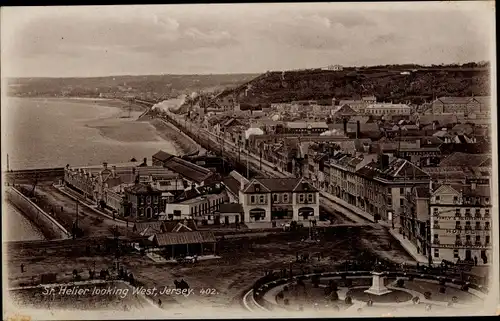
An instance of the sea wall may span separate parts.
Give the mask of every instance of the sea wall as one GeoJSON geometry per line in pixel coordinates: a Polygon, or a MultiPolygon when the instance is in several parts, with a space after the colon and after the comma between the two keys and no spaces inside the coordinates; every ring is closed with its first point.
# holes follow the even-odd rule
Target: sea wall
{"type": "Polygon", "coordinates": [[[16,189],[8,185],[5,190],[5,198],[9,201],[21,211],[33,224],[37,226],[47,239],[65,239],[71,237],[70,233],[58,222],[29,199],[16,189]]]}

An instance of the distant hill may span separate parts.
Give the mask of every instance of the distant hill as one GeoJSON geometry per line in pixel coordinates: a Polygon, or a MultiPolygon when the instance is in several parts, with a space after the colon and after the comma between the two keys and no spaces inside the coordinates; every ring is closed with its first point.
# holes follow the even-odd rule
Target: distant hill
{"type": "Polygon", "coordinates": [[[221,91],[226,88],[240,85],[258,76],[258,74],[216,74],[212,75],[158,75],[136,76],[117,76],[86,78],[8,78],[8,94],[16,96],[58,96],[99,97],[116,98],[133,97],[151,100],[158,100],[199,91],[212,91],[217,90],[221,91]]]}
{"type": "Polygon", "coordinates": [[[334,98],[342,99],[355,98],[367,95],[375,95],[378,101],[408,102],[417,104],[442,96],[469,96],[473,95],[481,96],[490,95],[490,69],[484,64],[480,66],[473,63],[465,65],[435,66],[428,67],[412,65],[400,65],[353,68],[346,68],[342,71],[333,71],[318,69],[308,70],[267,72],[246,84],[241,85],[237,88],[225,90],[221,96],[228,95],[237,95],[239,103],[269,103],[290,102],[296,100],[322,100],[334,98]]]}

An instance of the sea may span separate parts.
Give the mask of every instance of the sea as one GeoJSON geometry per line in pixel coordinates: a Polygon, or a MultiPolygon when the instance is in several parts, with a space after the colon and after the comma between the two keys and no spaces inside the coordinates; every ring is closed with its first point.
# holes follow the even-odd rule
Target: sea
{"type": "MultiPolygon", "coordinates": [[[[133,157],[140,162],[145,157],[149,158],[160,149],[170,153],[177,154],[172,142],[165,140],[155,133],[154,127],[146,123],[139,124],[134,120],[142,113],[138,112],[129,112],[120,108],[107,105],[105,100],[85,100],[30,98],[11,98],[2,101],[2,169],[6,170],[8,153],[9,168],[13,170],[41,168],[62,167],[68,164],[73,167],[100,164],[104,162],[113,163],[129,162],[133,157]]],[[[42,239],[43,235],[14,207],[8,203],[3,205],[2,216],[10,231],[9,237],[11,241],[34,239],[42,239]]],[[[174,100],[174,104],[179,102],[174,100]]]]}

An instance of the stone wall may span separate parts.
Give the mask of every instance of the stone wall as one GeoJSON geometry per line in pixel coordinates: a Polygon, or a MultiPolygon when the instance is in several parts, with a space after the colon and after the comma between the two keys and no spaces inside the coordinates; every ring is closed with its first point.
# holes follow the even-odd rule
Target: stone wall
{"type": "Polygon", "coordinates": [[[5,198],[18,208],[32,223],[38,227],[47,239],[65,239],[70,237],[70,233],[60,224],[53,218],[15,188],[11,187],[6,187],[5,194],[5,198]]]}

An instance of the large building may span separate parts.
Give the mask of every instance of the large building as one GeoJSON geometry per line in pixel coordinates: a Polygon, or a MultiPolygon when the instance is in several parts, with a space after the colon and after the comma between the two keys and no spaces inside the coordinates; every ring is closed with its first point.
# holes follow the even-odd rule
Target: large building
{"type": "Polygon", "coordinates": [[[479,115],[483,115],[487,116],[490,115],[491,109],[491,98],[488,96],[476,96],[474,97],[442,97],[435,100],[429,106],[424,112],[424,114],[441,115],[449,114],[466,115],[472,114],[479,115]]]}
{"type": "Polygon", "coordinates": [[[319,191],[304,179],[300,178],[255,178],[246,184],[242,179],[239,191],[239,201],[243,208],[244,218],[244,222],[259,222],[257,221],[269,222],[280,220],[298,221],[319,220],[319,191]]]}
{"type": "Polygon", "coordinates": [[[431,229],[432,240],[431,245],[433,261],[440,261],[444,259],[454,262],[458,260],[481,264],[490,264],[492,260],[492,251],[491,210],[490,185],[479,185],[473,183],[469,185],[457,184],[445,184],[437,185],[431,193],[430,203],[431,229]]]}
{"type": "Polygon", "coordinates": [[[390,116],[394,115],[409,116],[411,115],[411,107],[405,104],[380,103],[375,103],[377,104],[372,104],[366,107],[365,113],[377,116],[390,116]]]}

